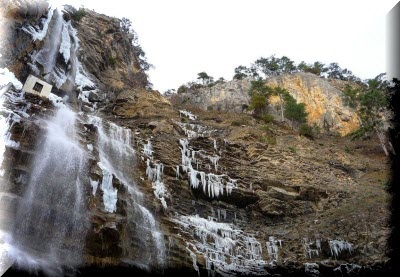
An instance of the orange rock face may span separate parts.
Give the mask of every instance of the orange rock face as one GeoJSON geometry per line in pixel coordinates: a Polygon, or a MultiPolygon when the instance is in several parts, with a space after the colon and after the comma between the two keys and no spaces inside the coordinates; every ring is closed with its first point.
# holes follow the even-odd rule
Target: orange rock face
{"type": "MultiPolygon", "coordinates": [[[[300,103],[304,103],[306,106],[306,110],[308,113],[308,123],[312,125],[316,124],[322,128],[324,127],[324,123],[329,125],[330,130],[336,131],[343,136],[355,130],[359,127],[359,120],[354,110],[347,106],[345,106],[342,100],[342,92],[334,87],[327,81],[311,73],[297,73],[295,74],[278,76],[267,80],[267,84],[272,87],[276,86],[280,86],[288,90],[293,97],[300,103]]],[[[276,95],[270,98],[270,103],[273,105],[279,105],[279,99],[276,95]]]]}

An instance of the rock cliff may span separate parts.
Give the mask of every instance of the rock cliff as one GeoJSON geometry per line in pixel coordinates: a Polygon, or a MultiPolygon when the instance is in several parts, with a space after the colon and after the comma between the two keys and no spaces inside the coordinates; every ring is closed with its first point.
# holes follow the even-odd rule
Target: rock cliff
{"type": "MultiPolygon", "coordinates": [[[[342,137],[324,136],[310,140],[279,124],[263,124],[245,113],[224,112],[222,94],[230,98],[226,105],[240,111],[249,83],[235,81],[210,91],[210,97],[198,96],[208,104],[187,110],[177,104],[173,105],[158,92],[146,90],[138,74],[145,74],[136,64],[137,58],[126,41],[130,39],[118,30],[118,20],[86,10],[86,15],[78,22],[70,21],[72,10],[67,7],[56,20],[68,27],[68,35],[72,42],[78,36],[79,45],[71,43],[70,54],[78,59],[66,62],[78,71],[64,70],[70,85],[56,86],[49,100],[10,88],[1,97],[0,198],[0,245],[15,268],[20,267],[53,275],[74,274],[104,267],[168,275],[181,271],[193,276],[212,274],[219,276],[281,274],[285,275],[293,273],[333,275],[339,271],[344,274],[386,271],[388,199],[384,186],[388,176],[387,161],[377,142],[351,142],[342,137]],[[103,39],[109,40],[111,46],[101,47],[94,26],[98,26],[103,39]],[[109,55],[116,59],[115,69],[107,63],[109,55]],[[238,90],[242,96],[234,95],[238,90]]],[[[22,50],[5,55],[6,64],[22,82],[25,74],[33,72],[31,56],[47,47],[57,47],[56,61],[50,71],[56,74],[65,64],[65,55],[58,55],[60,44],[48,46],[45,41],[33,42],[29,33],[21,29],[13,15],[9,14],[11,22],[9,38],[27,39],[22,50]]],[[[321,87],[331,91],[329,96],[336,97],[338,92],[312,76],[299,74],[269,81],[288,86],[292,94],[312,88],[309,97],[297,96],[312,105],[312,95],[334,111],[339,100],[327,100],[321,87]]],[[[51,8],[43,12],[38,29],[43,28],[51,8]]],[[[56,23],[50,21],[47,40],[56,23]]],[[[36,26],[34,18],[27,25],[36,26]]]]}
{"type": "MultiPolygon", "coordinates": [[[[333,81],[332,83],[311,73],[296,73],[267,78],[266,82],[270,87],[280,86],[288,90],[291,95],[300,103],[305,103],[308,114],[308,122],[311,126],[315,124],[323,128],[324,124],[329,124],[330,129],[339,133],[345,135],[357,129],[359,125],[359,120],[354,110],[344,105],[342,99],[342,92],[337,88],[344,89],[344,85],[341,86],[333,81]]],[[[212,110],[210,109],[238,112],[242,112],[249,103],[249,98],[248,93],[251,83],[248,78],[243,80],[234,80],[217,84],[210,88],[202,88],[170,97],[171,102],[179,104],[189,104],[205,110],[212,110]]],[[[273,114],[279,115],[278,97],[271,97],[270,101],[273,114]]]]}

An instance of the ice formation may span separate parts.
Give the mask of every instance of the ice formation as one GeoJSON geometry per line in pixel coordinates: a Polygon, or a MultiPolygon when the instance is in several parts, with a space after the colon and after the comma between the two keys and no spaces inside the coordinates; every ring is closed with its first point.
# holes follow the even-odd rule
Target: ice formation
{"type": "Polygon", "coordinates": [[[20,122],[21,118],[21,115],[25,117],[30,117],[26,112],[29,105],[24,103],[19,109],[12,110],[6,107],[9,105],[23,103],[24,95],[22,92],[14,92],[9,86],[5,86],[1,89],[5,90],[0,95],[0,176],[3,176],[4,172],[2,168],[2,164],[4,159],[4,154],[6,150],[6,147],[17,148],[20,146],[19,142],[11,139],[11,130],[14,124],[20,122]]]}
{"type": "Polygon", "coordinates": [[[319,255],[321,252],[321,243],[320,239],[316,239],[315,241],[307,238],[303,238],[302,243],[307,257],[311,258],[314,256],[319,256],[319,255]]]}
{"type": "Polygon", "coordinates": [[[331,252],[331,255],[336,258],[339,256],[342,251],[347,251],[350,253],[351,253],[353,244],[350,243],[340,239],[338,240],[328,240],[331,252]]]}
{"type": "Polygon", "coordinates": [[[113,175],[108,170],[109,166],[106,165],[100,162],[98,164],[99,166],[102,170],[103,177],[102,179],[101,188],[103,192],[103,200],[104,206],[106,211],[111,213],[115,212],[117,208],[116,205],[118,199],[117,196],[117,189],[113,187],[113,175]]]}
{"type": "Polygon", "coordinates": [[[49,94],[49,99],[53,104],[55,107],[60,108],[64,108],[67,106],[64,103],[63,99],[60,97],[52,93],[49,94]]]}
{"type": "Polygon", "coordinates": [[[22,27],[22,31],[23,30],[31,35],[33,41],[39,40],[39,41],[43,40],[47,33],[47,32],[49,25],[50,22],[53,16],[55,9],[54,7],[51,7],[47,15],[47,18],[43,18],[41,19],[43,27],[43,29],[40,29],[39,26],[30,26],[22,27]]]}
{"type": "Polygon", "coordinates": [[[343,276],[347,276],[358,275],[358,274],[363,267],[359,265],[350,263],[345,263],[347,264],[342,264],[339,266],[333,269],[334,272],[340,272],[340,275],[343,276]]]}
{"type": "Polygon", "coordinates": [[[319,267],[320,266],[316,263],[304,263],[305,271],[306,274],[312,276],[320,276],[319,267]]]}
{"type": "Polygon", "coordinates": [[[148,157],[152,157],[153,152],[152,145],[150,140],[148,140],[147,144],[144,144],[143,147],[143,153],[148,157]]]}
{"type": "MultiPolygon", "coordinates": [[[[185,138],[186,139],[180,139],[179,142],[181,147],[182,167],[183,172],[187,173],[189,179],[189,183],[193,189],[197,189],[201,185],[204,193],[213,198],[224,194],[224,190],[227,196],[231,193],[233,188],[237,187],[236,180],[231,178],[225,174],[221,174],[207,173],[204,171],[198,170],[198,159],[196,158],[196,154],[201,156],[201,152],[192,150],[189,146],[189,140],[185,138]],[[196,170],[193,166],[194,163],[196,166],[196,170]]],[[[216,172],[218,168],[218,163],[219,157],[212,157],[203,155],[203,157],[207,157],[214,165],[216,172]]]]}
{"type": "Polygon", "coordinates": [[[199,268],[197,264],[197,257],[195,253],[188,247],[191,246],[195,249],[197,250],[196,246],[192,245],[194,244],[188,243],[187,242],[187,246],[186,248],[189,253],[193,263],[193,266],[194,270],[198,273],[198,277],[200,277],[200,273],[199,268]]]}
{"type": "Polygon", "coordinates": [[[197,252],[203,255],[206,261],[206,269],[211,273],[217,272],[222,275],[231,274],[234,272],[260,273],[264,272],[264,266],[270,264],[262,259],[262,248],[261,243],[256,240],[253,236],[245,234],[243,231],[234,228],[232,224],[216,222],[211,216],[209,219],[202,218],[197,215],[193,216],[181,216],[175,221],[182,226],[185,231],[189,231],[193,235],[197,252]]]}
{"type": "Polygon", "coordinates": [[[186,110],[179,110],[180,116],[182,116],[182,115],[189,118],[191,120],[196,120],[197,118],[197,116],[196,116],[190,112],[186,110]]]}
{"type": "Polygon", "coordinates": [[[96,105],[90,103],[89,98],[90,93],[98,94],[95,83],[91,80],[78,58],[79,44],[79,40],[77,34],[77,30],[71,25],[71,21],[65,21],[60,10],[52,7],[49,12],[43,24],[44,26],[42,30],[32,26],[26,26],[22,28],[23,30],[31,35],[33,40],[41,40],[46,36],[43,48],[38,51],[33,51],[30,56],[32,61],[29,64],[34,73],[39,74],[45,73],[44,77],[47,81],[53,83],[58,89],[65,85],[67,90],[72,88],[72,86],[76,86],[80,92],[78,99],[88,104],[89,108],[94,110],[96,105]],[[63,58],[64,65],[59,66],[57,60],[60,53],[63,58]],[[54,22],[49,25],[50,21],[54,22]],[[42,72],[39,68],[43,68],[42,72]]]}
{"type": "Polygon", "coordinates": [[[90,179],[90,183],[92,187],[92,193],[94,197],[96,193],[98,187],[99,181],[90,179]]]}
{"type": "Polygon", "coordinates": [[[153,161],[153,157],[152,155],[154,151],[152,149],[152,145],[149,139],[147,143],[143,145],[143,152],[148,158],[146,161],[146,173],[148,180],[152,182],[152,186],[155,197],[159,199],[165,211],[167,208],[167,204],[165,198],[169,197],[168,196],[167,190],[163,182],[162,177],[163,177],[164,165],[161,163],[157,163],[153,161]],[[153,164],[153,167],[150,165],[153,164]]]}
{"type": "Polygon", "coordinates": [[[98,145],[100,162],[98,164],[102,171],[103,175],[102,182],[100,187],[103,192],[103,201],[105,210],[112,213],[116,211],[117,195],[117,189],[112,186],[113,174],[120,180],[125,180],[122,175],[122,172],[115,168],[113,163],[114,157],[118,159],[120,163],[124,161],[124,157],[130,157],[129,161],[133,162],[135,160],[129,155],[134,155],[135,151],[130,145],[131,134],[129,129],[122,128],[113,123],[107,124],[108,132],[105,130],[103,122],[101,118],[94,116],[89,116],[89,123],[97,126],[98,136],[98,145]]]}
{"type": "MultiPolygon", "coordinates": [[[[102,183],[100,187],[103,191],[103,200],[106,210],[111,212],[116,210],[115,205],[118,201],[116,190],[112,186],[112,179],[116,178],[127,190],[130,195],[130,201],[127,201],[127,220],[136,223],[132,226],[128,224],[128,233],[139,234],[143,240],[146,247],[149,251],[136,258],[145,266],[151,263],[156,263],[160,266],[164,265],[165,253],[164,240],[162,235],[158,229],[155,219],[151,212],[144,206],[144,199],[143,194],[136,185],[135,178],[131,167],[135,165],[136,161],[136,152],[132,145],[133,138],[130,129],[124,128],[113,123],[105,121],[98,117],[90,115],[87,122],[97,127],[97,143],[94,147],[98,150],[100,162],[99,165],[103,172],[102,183]],[[104,193],[108,196],[105,199],[104,193]],[[155,255],[151,250],[156,251],[155,255]]],[[[158,171],[154,170],[154,176],[161,176],[162,172],[160,165],[158,171]]],[[[156,192],[161,194],[161,188],[156,192]]]]}
{"type": "Polygon", "coordinates": [[[61,37],[61,42],[59,52],[63,55],[65,63],[67,64],[70,58],[71,52],[71,40],[69,32],[69,28],[70,24],[68,22],[67,24],[63,24],[63,27],[61,37]]]}
{"type": "Polygon", "coordinates": [[[150,161],[151,160],[147,159],[146,164],[147,164],[146,175],[148,176],[148,180],[152,182],[152,189],[153,187],[155,197],[160,200],[162,205],[164,209],[167,209],[167,204],[165,198],[166,196],[167,198],[167,191],[165,186],[162,180],[163,170],[164,167],[162,163],[154,163],[153,169],[150,165],[150,161]]]}
{"type": "Polygon", "coordinates": [[[269,256],[271,261],[278,261],[278,242],[280,247],[282,246],[281,241],[282,240],[277,240],[272,236],[270,236],[268,241],[266,243],[267,252],[269,256]]]}
{"type": "Polygon", "coordinates": [[[176,124],[183,130],[185,134],[189,139],[199,137],[208,137],[213,133],[216,131],[207,126],[203,126],[199,124],[188,123],[184,123],[175,121],[175,125],[176,124]]]}
{"type": "MultiPolygon", "coordinates": [[[[2,87],[5,86],[10,82],[13,84],[16,89],[22,89],[23,86],[21,82],[15,77],[14,73],[10,71],[6,68],[0,68],[0,88],[4,88],[2,87]]],[[[0,93],[0,97],[1,95],[3,93],[0,93]]]]}

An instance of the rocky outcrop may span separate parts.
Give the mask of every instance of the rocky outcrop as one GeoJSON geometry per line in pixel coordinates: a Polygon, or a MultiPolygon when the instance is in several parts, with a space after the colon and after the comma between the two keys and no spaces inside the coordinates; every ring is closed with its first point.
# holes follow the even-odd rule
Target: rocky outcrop
{"type": "MultiPolygon", "coordinates": [[[[65,233],[72,234],[75,221],[69,222],[66,232],[58,233],[63,224],[53,225],[47,223],[59,214],[70,215],[72,208],[55,205],[44,218],[44,238],[55,236],[59,244],[53,249],[36,249],[28,258],[46,267],[50,265],[44,252],[56,256],[66,246],[74,246],[79,263],[63,264],[64,258],[57,261],[63,269],[90,268],[108,266],[160,273],[181,270],[190,274],[242,275],[275,273],[281,274],[314,270],[331,274],[340,270],[344,275],[351,270],[381,269],[386,260],[388,227],[387,195],[384,184],[388,178],[387,161],[377,141],[352,142],[343,137],[323,136],[310,140],[277,123],[265,124],[245,113],[240,113],[242,98],[234,93],[235,88],[245,98],[246,81],[236,81],[220,86],[222,93],[214,90],[207,106],[185,110],[179,105],[173,105],[156,91],[150,91],[124,81],[125,69],[130,62],[121,65],[119,83],[111,84],[107,78],[106,52],[94,45],[93,54],[90,49],[95,30],[92,26],[82,39],[84,61],[101,88],[116,87],[115,93],[99,100],[94,93],[83,99],[65,101],[69,115],[75,119],[72,129],[64,134],[68,139],[52,136],[56,143],[68,146],[60,153],[43,149],[50,130],[54,130],[54,117],[60,110],[62,99],[53,97],[51,101],[11,89],[1,98],[0,123],[4,151],[0,166],[0,231],[13,233],[18,208],[29,195],[37,160],[44,156],[52,157],[46,168],[52,168],[73,150],[79,152],[85,166],[78,165],[80,174],[71,183],[78,191],[66,194],[63,190],[54,190],[57,195],[43,193],[43,198],[52,197],[52,203],[85,203],[78,217],[85,233],[65,239],[65,233]],[[239,113],[226,113],[222,103],[227,94],[231,100],[227,105],[239,113]],[[88,109],[82,103],[90,104],[92,108],[88,109]],[[103,105],[95,106],[101,100],[103,105]]],[[[337,91],[310,75],[281,76],[273,81],[284,86],[300,99],[311,100],[302,94],[311,93],[327,106],[336,104],[324,96],[324,90],[329,90],[329,97],[335,97],[337,91]]],[[[89,23],[89,17],[103,25],[116,27],[114,19],[88,12],[79,22],[78,31],[89,23]]],[[[63,184],[64,174],[48,180],[38,167],[36,171],[47,182],[40,182],[54,189],[63,184]]],[[[23,239],[33,244],[42,224],[34,224],[23,239]]],[[[118,60],[127,48],[114,44],[112,48],[118,60]]],[[[118,32],[101,33],[112,43],[118,32]]],[[[30,199],[37,207],[49,207],[42,200],[30,199]]],[[[71,177],[77,171],[74,165],[64,169],[71,177]]],[[[64,126],[57,125],[56,134],[63,134],[64,126]]]]}
{"type": "Polygon", "coordinates": [[[169,97],[170,101],[175,104],[189,104],[194,106],[203,110],[220,110],[241,113],[249,103],[250,98],[248,94],[251,81],[250,79],[244,79],[242,80],[234,80],[226,82],[218,83],[211,87],[190,90],[189,92],[180,94],[174,94],[169,97]]]}
{"type": "MultiPolygon", "coordinates": [[[[101,102],[105,98],[114,98],[116,94],[124,89],[145,88],[148,84],[147,74],[142,70],[139,59],[132,43],[133,34],[124,32],[120,24],[121,20],[105,16],[86,9],[77,10],[70,6],[65,6],[62,12],[65,22],[69,22],[77,31],[77,42],[72,39],[70,43],[79,43],[78,53],[71,53],[70,61],[65,60],[60,49],[55,61],[57,78],[65,82],[60,88],[59,95],[63,95],[67,92],[74,92],[78,89],[69,82],[69,77],[63,75],[69,71],[76,71],[72,55],[77,55],[89,79],[96,84],[97,89],[103,91],[97,102],[101,102]],[[73,16],[79,12],[79,16],[73,16]]],[[[2,4],[0,45],[1,49],[0,66],[9,68],[21,82],[25,80],[30,73],[47,76],[48,72],[39,64],[35,64],[34,57],[46,43],[48,36],[55,43],[61,43],[60,34],[56,37],[49,36],[59,25],[59,14],[51,12],[47,2],[43,1],[11,1],[3,0],[2,4]],[[46,34],[42,39],[33,40],[31,36],[26,30],[30,28],[37,31],[41,30],[50,16],[46,34]]],[[[92,89],[90,85],[79,89],[92,89]]]]}
{"type": "Polygon", "coordinates": [[[0,48],[1,53],[0,60],[0,67],[8,67],[12,71],[20,78],[27,77],[26,71],[29,52],[33,50],[35,46],[32,42],[31,36],[20,29],[23,24],[35,23],[48,12],[48,3],[40,0],[30,1],[21,0],[19,1],[12,1],[2,0],[0,3],[0,48]]]}
{"type": "MultiPolygon", "coordinates": [[[[343,135],[345,135],[357,129],[359,125],[359,120],[354,110],[344,105],[342,99],[342,92],[335,87],[344,89],[345,85],[334,81],[328,81],[313,74],[309,73],[294,73],[296,74],[285,75],[268,78],[266,82],[270,87],[279,86],[287,89],[292,96],[300,103],[305,103],[308,114],[308,123],[311,125],[317,124],[320,128],[329,128],[330,131],[335,131],[343,135]]],[[[222,110],[232,112],[243,112],[245,107],[249,104],[249,98],[248,93],[251,83],[248,78],[243,80],[234,80],[223,83],[219,83],[210,88],[203,88],[190,91],[186,93],[172,95],[169,99],[173,103],[191,105],[204,110],[222,110]]],[[[271,107],[270,111],[278,119],[280,115],[279,98],[271,96],[270,101],[271,107]]]]}
{"type": "MultiPolygon", "coordinates": [[[[359,127],[359,120],[357,115],[354,110],[344,104],[342,99],[343,95],[341,91],[332,86],[328,81],[310,73],[297,73],[295,74],[278,76],[267,80],[267,84],[271,86],[280,86],[287,89],[294,98],[300,103],[305,103],[308,114],[307,120],[310,125],[316,124],[322,128],[325,126],[329,125],[330,130],[336,131],[342,135],[345,135],[355,130],[359,127]]],[[[278,97],[271,97],[271,105],[277,105],[279,100],[278,97]]]]}
{"type": "MultiPolygon", "coordinates": [[[[80,42],[81,51],[81,55],[80,59],[86,67],[87,71],[95,77],[98,81],[97,83],[104,85],[106,90],[119,91],[129,88],[142,88],[146,87],[148,83],[147,76],[142,70],[132,44],[133,34],[127,33],[123,31],[120,25],[120,19],[113,18],[85,9],[85,15],[78,21],[73,21],[77,29],[80,42]]],[[[69,6],[70,14],[76,12],[69,6]]]]}

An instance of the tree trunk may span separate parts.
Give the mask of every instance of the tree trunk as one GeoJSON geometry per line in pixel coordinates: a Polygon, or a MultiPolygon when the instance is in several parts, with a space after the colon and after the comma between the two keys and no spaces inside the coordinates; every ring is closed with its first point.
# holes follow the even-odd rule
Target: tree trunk
{"type": "Polygon", "coordinates": [[[280,101],[281,115],[281,121],[284,122],[284,116],[283,105],[283,101],[282,96],[283,95],[279,94],[280,101]]]}
{"type": "Polygon", "coordinates": [[[387,149],[385,143],[386,145],[386,141],[384,133],[381,131],[376,127],[375,126],[375,130],[377,134],[381,144],[382,148],[384,151],[386,156],[389,156],[389,153],[387,149]]]}

